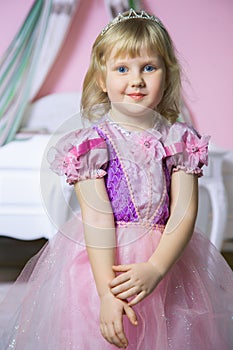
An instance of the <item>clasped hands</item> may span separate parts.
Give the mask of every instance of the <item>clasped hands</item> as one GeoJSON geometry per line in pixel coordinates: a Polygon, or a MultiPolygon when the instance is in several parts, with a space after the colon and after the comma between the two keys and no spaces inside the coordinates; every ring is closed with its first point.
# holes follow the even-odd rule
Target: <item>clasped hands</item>
{"type": "Polygon", "coordinates": [[[135,305],[141,301],[153,291],[161,279],[161,275],[155,265],[153,265],[149,260],[148,262],[136,263],[137,264],[121,265],[113,266],[113,271],[120,274],[113,279],[110,284],[110,290],[118,299],[125,300],[129,298],[133,298],[128,302],[129,307],[135,305]]]}
{"type": "Polygon", "coordinates": [[[123,325],[123,314],[125,314],[133,325],[137,326],[137,317],[135,312],[131,307],[141,301],[153,291],[161,279],[161,276],[158,272],[157,268],[150,261],[146,262],[134,264],[113,266],[113,271],[119,274],[110,282],[109,289],[109,293],[105,294],[101,299],[100,326],[101,332],[104,338],[109,342],[120,348],[126,348],[128,344],[128,341],[124,332],[123,325]],[[127,298],[132,299],[128,302],[127,298]]]}

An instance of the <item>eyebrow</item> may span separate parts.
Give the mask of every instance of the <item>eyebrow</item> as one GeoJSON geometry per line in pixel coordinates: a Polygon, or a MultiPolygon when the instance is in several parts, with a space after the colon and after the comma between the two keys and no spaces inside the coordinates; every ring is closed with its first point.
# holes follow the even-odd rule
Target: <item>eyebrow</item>
{"type": "MultiPolygon", "coordinates": [[[[141,60],[140,65],[144,66],[145,65],[151,64],[152,65],[157,65],[161,64],[161,61],[159,57],[153,57],[143,58],[142,56],[142,62],[141,60]]],[[[115,58],[117,59],[112,58],[112,59],[108,61],[109,66],[112,67],[122,65],[127,65],[128,61],[128,59],[126,58],[115,58]]]]}

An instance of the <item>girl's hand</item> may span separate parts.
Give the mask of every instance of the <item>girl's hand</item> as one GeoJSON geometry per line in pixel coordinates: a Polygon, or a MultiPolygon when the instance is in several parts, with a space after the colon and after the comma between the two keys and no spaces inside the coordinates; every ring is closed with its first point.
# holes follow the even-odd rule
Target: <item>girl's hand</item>
{"type": "Polygon", "coordinates": [[[123,325],[123,314],[126,314],[130,321],[133,325],[137,325],[137,319],[136,315],[134,311],[125,301],[118,299],[110,292],[100,298],[101,303],[100,312],[100,328],[102,336],[110,343],[113,344],[119,348],[126,348],[128,345],[128,341],[124,332],[123,325]]]}
{"type": "Polygon", "coordinates": [[[148,262],[139,263],[135,264],[123,265],[113,266],[114,272],[121,272],[121,274],[116,277],[111,281],[110,285],[110,289],[114,296],[118,297],[117,298],[125,300],[125,299],[135,297],[127,304],[131,306],[136,304],[142,300],[152,292],[158,284],[162,278],[162,276],[157,269],[155,265],[148,261],[148,262]]]}

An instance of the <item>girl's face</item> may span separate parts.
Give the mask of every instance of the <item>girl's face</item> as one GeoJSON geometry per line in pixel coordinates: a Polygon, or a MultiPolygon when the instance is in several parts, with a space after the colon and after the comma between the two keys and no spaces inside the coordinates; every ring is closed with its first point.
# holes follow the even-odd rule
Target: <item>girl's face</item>
{"type": "Polygon", "coordinates": [[[132,103],[136,108],[133,109],[142,112],[146,109],[150,109],[156,110],[156,108],[162,99],[165,87],[165,66],[163,60],[155,53],[148,53],[146,50],[142,49],[139,56],[132,58],[128,56],[115,58],[116,51],[113,49],[109,57],[106,62],[106,78],[102,85],[103,89],[107,94],[112,106],[120,105],[125,106],[124,113],[127,114],[127,105],[130,110],[128,112],[132,111],[132,103]]]}

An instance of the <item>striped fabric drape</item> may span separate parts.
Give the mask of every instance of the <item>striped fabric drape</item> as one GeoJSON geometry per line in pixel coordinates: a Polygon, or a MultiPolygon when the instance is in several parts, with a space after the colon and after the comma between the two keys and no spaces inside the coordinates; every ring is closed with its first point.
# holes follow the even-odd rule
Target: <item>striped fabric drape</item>
{"type": "Polygon", "coordinates": [[[26,108],[36,94],[43,83],[63,43],[79,1],[81,0],[36,0],[33,5],[25,21],[9,47],[0,62],[0,146],[9,142],[13,139],[19,127],[26,108]]]}

